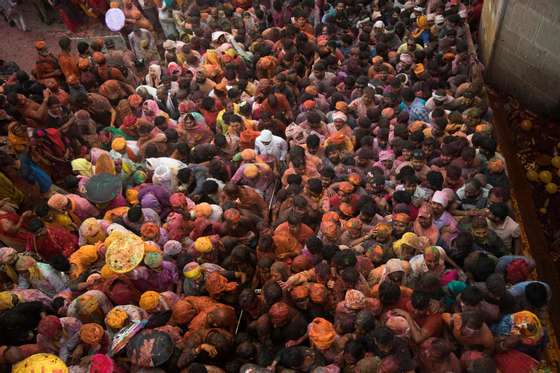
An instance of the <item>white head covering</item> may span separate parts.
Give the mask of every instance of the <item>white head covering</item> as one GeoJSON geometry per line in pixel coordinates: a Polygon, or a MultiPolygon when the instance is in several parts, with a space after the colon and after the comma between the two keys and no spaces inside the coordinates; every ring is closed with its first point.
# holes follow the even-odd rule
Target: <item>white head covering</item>
{"type": "Polygon", "coordinates": [[[447,195],[442,191],[437,191],[433,194],[432,201],[433,202],[440,204],[445,207],[447,207],[448,201],[447,195]]]}
{"type": "Polygon", "coordinates": [[[272,139],[272,132],[269,130],[262,130],[258,138],[261,142],[270,142],[272,139]]]}

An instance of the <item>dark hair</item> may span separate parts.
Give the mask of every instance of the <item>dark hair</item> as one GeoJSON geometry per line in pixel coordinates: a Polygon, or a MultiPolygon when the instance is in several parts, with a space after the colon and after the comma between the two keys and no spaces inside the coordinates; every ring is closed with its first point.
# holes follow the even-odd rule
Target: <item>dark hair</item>
{"type": "Polygon", "coordinates": [[[208,371],[204,364],[203,364],[195,362],[188,366],[187,371],[189,373],[207,373],[208,371]]]}
{"type": "Polygon", "coordinates": [[[138,222],[142,218],[143,214],[141,205],[133,205],[127,212],[127,217],[129,221],[134,222],[138,222]]]}
{"type": "Polygon", "coordinates": [[[395,335],[393,331],[387,327],[385,326],[378,326],[373,332],[373,336],[375,339],[377,344],[380,344],[384,346],[388,346],[392,344],[395,337],[395,335]]]}
{"type": "Polygon", "coordinates": [[[192,172],[190,168],[186,167],[178,170],[177,175],[178,180],[183,183],[185,183],[190,179],[192,172]]]}
{"type": "Polygon", "coordinates": [[[271,305],[277,302],[282,300],[283,294],[282,288],[275,282],[267,282],[263,287],[263,293],[265,301],[266,304],[271,305]]]}
{"type": "Polygon", "coordinates": [[[202,192],[205,194],[212,194],[217,192],[219,188],[218,182],[217,184],[216,181],[212,180],[205,180],[202,185],[202,192]]]}
{"type": "Polygon", "coordinates": [[[342,270],[341,274],[341,278],[344,282],[353,286],[357,284],[359,278],[359,274],[357,270],[353,267],[347,267],[342,270]]]}
{"type": "Polygon", "coordinates": [[[430,297],[428,293],[422,291],[416,290],[414,290],[411,297],[411,302],[413,307],[418,310],[425,310],[429,307],[430,303],[430,297]]]}
{"type": "Polygon", "coordinates": [[[67,37],[62,37],[59,41],[58,43],[61,49],[67,51],[65,50],[69,50],[71,45],[71,40],[67,37]]]}
{"type": "Polygon", "coordinates": [[[400,299],[401,293],[400,287],[392,281],[383,281],[379,287],[379,298],[381,302],[384,306],[391,305],[395,304],[400,299]]]}
{"type": "Polygon", "coordinates": [[[460,297],[461,301],[470,306],[475,306],[479,304],[483,299],[483,297],[484,297],[482,292],[478,287],[474,286],[469,286],[461,293],[460,297]]]}
{"type": "Polygon", "coordinates": [[[61,272],[68,272],[70,269],[70,264],[66,256],[62,255],[54,255],[50,260],[49,264],[55,269],[61,272]]]}
{"type": "Polygon", "coordinates": [[[546,286],[539,282],[533,281],[528,284],[525,289],[525,295],[529,304],[536,308],[540,308],[547,304],[549,296],[546,286]]]}
{"type": "Polygon", "coordinates": [[[297,369],[303,364],[304,360],[304,355],[302,350],[294,346],[295,347],[289,347],[281,351],[280,356],[280,364],[285,367],[291,369],[297,369]]]}
{"type": "Polygon", "coordinates": [[[497,204],[492,204],[489,208],[490,212],[495,216],[502,220],[506,219],[508,215],[509,210],[507,205],[503,203],[495,203],[497,204]]]}

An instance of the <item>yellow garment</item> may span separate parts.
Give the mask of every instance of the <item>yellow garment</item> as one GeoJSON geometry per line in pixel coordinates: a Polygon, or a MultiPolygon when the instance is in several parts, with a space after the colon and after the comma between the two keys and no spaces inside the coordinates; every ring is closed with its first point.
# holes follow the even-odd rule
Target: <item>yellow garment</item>
{"type": "Polygon", "coordinates": [[[0,292],[0,311],[2,311],[13,308],[15,306],[14,301],[13,293],[8,291],[2,291],[4,292],[0,292]]]}
{"type": "Polygon", "coordinates": [[[212,251],[213,247],[213,245],[211,239],[207,236],[203,236],[205,237],[200,237],[195,240],[194,244],[194,248],[197,252],[202,253],[207,253],[212,251]]]}
{"type": "Polygon", "coordinates": [[[30,373],[34,372],[55,373],[68,373],[69,370],[65,363],[57,356],[52,354],[43,353],[39,353],[31,356],[19,362],[12,367],[12,373],[30,373]]]}
{"type": "Polygon", "coordinates": [[[115,165],[113,160],[112,159],[109,154],[104,153],[100,155],[96,162],[95,167],[95,174],[108,173],[112,175],[116,175],[115,165]]]}
{"type": "Polygon", "coordinates": [[[93,165],[87,159],[83,158],[78,158],[71,161],[71,163],[72,171],[77,172],[82,176],[89,177],[93,175],[93,165]]]}
{"type": "Polygon", "coordinates": [[[10,179],[6,177],[4,173],[0,172],[0,199],[9,198],[10,202],[12,202],[18,205],[22,203],[24,199],[24,195],[22,191],[21,191],[14,185],[10,179]]]}
{"type": "Polygon", "coordinates": [[[128,319],[128,314],[123,310],[119,308],[113,308],[107,315],[105,321],[105,322],[110,328],[115,329],[119,329],[123,328],[125,324],[128,319]]]}

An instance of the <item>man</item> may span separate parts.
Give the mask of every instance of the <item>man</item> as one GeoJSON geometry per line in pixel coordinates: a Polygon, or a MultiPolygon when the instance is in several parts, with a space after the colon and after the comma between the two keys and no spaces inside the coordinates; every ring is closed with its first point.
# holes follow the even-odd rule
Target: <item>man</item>
{"type": "Polygon", "coordinates": [[[59,45],[61,49],[61,52],[58,56],[58,64],[66,80],[71,76],[80,77],[80,71],[78,67],[78,56],[72,53],[71,52],[71,41],[68,37],[64,37],[59,40],[59,45]]]}
{"type": "Polygon", "coordinates": [[[286,141],[282,138],[278,136],[273,135],[270,130],[263,130],[260,135],[256,138],[255,143],[255,149],[256,153],[264,158],[272,157],[275,161],[279,162],[283,162],[286,160],[286,156],[288,149],[288,145],[286,141]]]}
{"type": "Polygon", "coordinates": [[[44,40],[40,40],[35,42],[35,47],[38,52],[38,57],[34,67],[32,71],[33,76],[39,81],[41,81],[50,78],[54,78],[61,81],[62,73],[58,64],[58,61],[49,51],[45,41],[44,40]]]}
{"type": "Polygon", "coordinates": [[[489,208],[489,214],[487,218],[488,226],[496,235],[502,239],[507,250],[519,256],[521,251],[520,226],[509,215],[508,217],[509,210],[506,204],[502,203],[491,204],[489,208]]]}
{"type": "Polygon", "coordinates": [[[147,60],[150,54],[150,51],[157,51],[154,37],[147,29],[135,27],[133,31],[128,35],[128,39],[131,47],[137,58],[143,60],[147,60]]]}

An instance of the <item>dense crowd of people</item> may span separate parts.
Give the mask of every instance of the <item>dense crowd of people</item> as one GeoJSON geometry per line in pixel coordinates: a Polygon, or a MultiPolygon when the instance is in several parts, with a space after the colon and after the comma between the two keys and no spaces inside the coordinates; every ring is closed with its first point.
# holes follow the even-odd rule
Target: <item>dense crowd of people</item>
{"type": "Polygon", "coordinates": [[[28,73],[4,62],[0,67],[6,78],[1,86],[0,215],[0,370],[62,372],[405,372],[456,373],[533,372],[539,367],[549,337],[543,321],[551,294],[550,286],[533,278],[534,260],[523,255],[520,227],[513,218],[505,160],[497,150],[487,95],[468,24],[476,24],[479,2],[455,1],[279,1],[185,2],[165,0],[163,4],[126,0],[109,4],[127,14],[125,34],[130,50],[116,49],[111,39],[73,43],[66,37],[59,39],[60,54],[51,53],[45,40],[37,40],[35,68],[28,73]]]}

